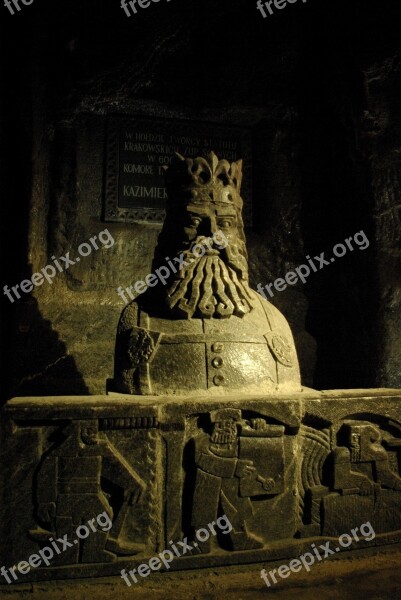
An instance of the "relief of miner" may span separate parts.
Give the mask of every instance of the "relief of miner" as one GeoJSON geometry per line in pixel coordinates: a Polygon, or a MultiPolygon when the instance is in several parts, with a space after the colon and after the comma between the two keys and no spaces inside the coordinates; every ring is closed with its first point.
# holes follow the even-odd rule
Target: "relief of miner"
{"type": "MultiPolygon", "coordinates": [[[[215,410],[210,413],[210,419],[214,427],[210,435],[202,433],[194,438],[195,446],[196,479],[192,507],[192,519],[191,524],[195,530],[203,527],[205,523],[214,522],[219,515],[226,515],[232,526],[230,537],[232,550],[249,550],[263,547],[263,541],[255,536],[249,531],[246,521],[254,515],[251,497],[275,495],[284,491],[284,464],[283,443],[284,427],[277,425],[268,425],[264,419],[258,418],[247,421],[241,417],[241,410],[225,408],[215,410]]],[[[205,553],[210,552],[212,542],[210,537],[206,542],[199,544],[201,551],[205,553]]]]}
{"type": "Polygon", "coordinates": [[[72,422],[62,433],[68,437],[44,455],[37,472],[35,489],[36,501],[36,516],[40,527],[30,530],[30,537],[39,542],[47,541],[50,536],[70,535],[79,527],[100,513],[104,513],[110,518],[110,529],[106,531],[92,530],[90,535],[78,545],[74,545],[60,557],[66,565],[81,562],[113,562],[117,555],[134,555],[144,550],[145,544],[125,540],[122,534],[124,523],[130,505],[139,502],[146,487],[145,483],[103,433],[99,432],[96,420],[81,420],[72,422]],[[123,501],[116,515],[113,509],[101,485],[103,477],[123,492],[123,501]]]}
{"type": "Polygon", "coordinates": [[[186,159],[178,154],[166,173],[166,184],[168,195],[166,219],[159,237],[151,272],[164,274],[165,286],[159,281],[128,305],[123,311],[117,332],[114,389],[119,392],[134,394],[225,394],[233,391],[270,392],[277,388],[300,389],[299,368],[291,331],[285,319],[277,309],[249,287],[247,257],[242,216],[242,200],[240,194],[242,174],[242,161],[230,163],[211,153],[204,158],[186,159]]]}
{"type": "Polygon", "coordinates": [[[401,477],[390,468],[389,456],[382,444],[382,435],[378,427],[368,422],[360,421],[346,421],[342,427],[346,436],[346,446],[337,446],[333,452],[334,466],[333,488],[345,494],[358,494],[367,496],[373,494],[383,488],[397,491],[401,491],[401,477]]]}
{"type": "Polygon", "coordinates": [[[400,439],[373,422],[349,419],[344,421],[337,434],[337,445],[327,459],[327,465],[331,468],[327,486],[317,486],[311,489],[311,509],[312,523],[320,525],[322,535],[335,535],[337,531],[351,529],[356,520],[361,517],[370,522],[376,534],[400,530],[401,526],[401,482],[399,460],[400,439]]]}

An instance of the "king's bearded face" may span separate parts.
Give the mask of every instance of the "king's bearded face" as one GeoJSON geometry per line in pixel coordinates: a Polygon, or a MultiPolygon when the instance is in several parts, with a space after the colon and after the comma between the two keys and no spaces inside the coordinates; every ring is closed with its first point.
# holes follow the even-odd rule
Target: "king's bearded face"
{"type": "Polygon", "coordinates": [[[244,244],[238,235],[236,210],[233,206],[221,207],[212,204],[208,206],[187,206],[182,225],[181,250],[184,261],[179,271],[167,286],[167,304],[173,314],[182,318],[228,318],[234,315],[242,317],[252,310],[252,298],[248,283],[248,270],[244,244]]]}

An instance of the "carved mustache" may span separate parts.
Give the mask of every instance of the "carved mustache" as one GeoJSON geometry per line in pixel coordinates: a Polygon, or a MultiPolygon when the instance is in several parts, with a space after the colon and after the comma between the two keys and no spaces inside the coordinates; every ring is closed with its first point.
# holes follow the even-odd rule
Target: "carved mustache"
{"type": "Polygon", "coordinates": [[[200,256],[194,250],[196,246],[202,246],[204,250],[203,256],[217,256],[229,266],[235,269],[241,280],[247,280],[247,275],[248,269],[246,257],[242,255],[238,247],[233,244],[228,245],[224,247],[214,244],[213,239],[205,236],[200,236],[189,243],[189,247],[183,250],[183,254],[189,263],[199,260],[200,256]]]}

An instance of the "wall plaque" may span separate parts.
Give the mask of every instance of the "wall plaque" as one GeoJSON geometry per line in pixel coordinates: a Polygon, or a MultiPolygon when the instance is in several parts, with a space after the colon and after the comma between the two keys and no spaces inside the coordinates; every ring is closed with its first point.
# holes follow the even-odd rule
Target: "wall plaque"
{"type": "Polygon", "coordinates": [[[241,195],[244,200],[243,214],[245,225],[252,225],[251,184],[251,137],[249,129],[212,123],[165,119],[152,119],[141,117],[112,116],[108,118],[104,216],[105,221],[124,222],[135,222],[139,221],[161,223],[165,215],[165,203],[167,195],[164,184],[163,165],[170,165],[175,152],[191,158],[201,155],[213,150],[219,157],[232,161],[243,158],[246,166],[244,174],[241,195]]]}

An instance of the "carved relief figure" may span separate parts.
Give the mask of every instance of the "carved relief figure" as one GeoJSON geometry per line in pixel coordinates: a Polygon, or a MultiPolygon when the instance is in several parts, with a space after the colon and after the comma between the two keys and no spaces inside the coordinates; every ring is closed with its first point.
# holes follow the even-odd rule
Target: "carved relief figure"
{"type": "Polygon", "coordinates": [[[369,495],[382,488],[380,487],[401,491],[401,477],[391,470],[388,453],[382,445],[382,435],[377,427],[367,422],[358,422],[350,421],[344,423],[343,428],[346,438],[347,446],[339,446],[334,451],[334,473],[333,488],[344,494],[352,494],[369,495]]]}
{"type": "MultiPolygon", "coordinates": [[[[398,454],[401,447],[401,440],[372,422],[347,419],[336,430],[334,446],[330,452],[327,434],[314,432],[309,434],[315,443],[313,450],[306,450],[303,460],[313,457],[316,466],[315,473],[319,472],[319,477],[310,478],[313,485],[305,488],[304,517],[307,523],[299,530],[302,537],[315,534],[334,535],[346,529],[363,517],[370,520],[377,534],[401,529],[401,478],[399,472],[398,454]],[[316,440],[320,441],[320,453],[316,447],[316,440]]],[[[307,467],[302,467],[303,472],[308,471],[307,467]]]]}
{"type": "MultiPolygon", "coordinates": [[[[283,491],[284,464],[281,438],[284,432],[284,427],[267,424],[264,419],[259,418],[249,421],[242,418],[240,410],[226,408],[212,411],[210,417],[213,427],[211,434],[202,434],[195,438],[195,460],[197,469],[192,511],[192,526],[196,529],[215,520],[220,513],[228,517],[233,527],[230,536],[233,550],[247,550],[263,547],[263,541],[249,531],[247,522],[254,514],[251,497],[276,494],[283,491]]],[[[209,552],[211,540],[202,544],[202,552],[209,552]]]]}
{"type": "Polygon", "coordinates": [[[38,522],[47,528],[42,527],[30,531],[30,536],[39,541],[45,541],[51,536],[70,535],[77,527],[105,511],[113,523],[109,532],[97,531],[81,542],[82,548],[75,546],[67,556],[62,556],[69,562],[78,562],[79,555],[82,562],[105,562],[114,560],[116,554],[133,555],[143,550],[144,544],[128,542],[121,535],[128,506],[139,501],[146,485],[104,434],[98,431],[97,421],[92,420],[84,421],[73,421],[63,433],[67,434],[66,439],[46,454],[39,467],[36,478],[36,513],[38,522]],[[122,489],[123,503],[117,515],[113,515],[113,510],[102,488],[101,477],[106,479],[122,489]]]}

